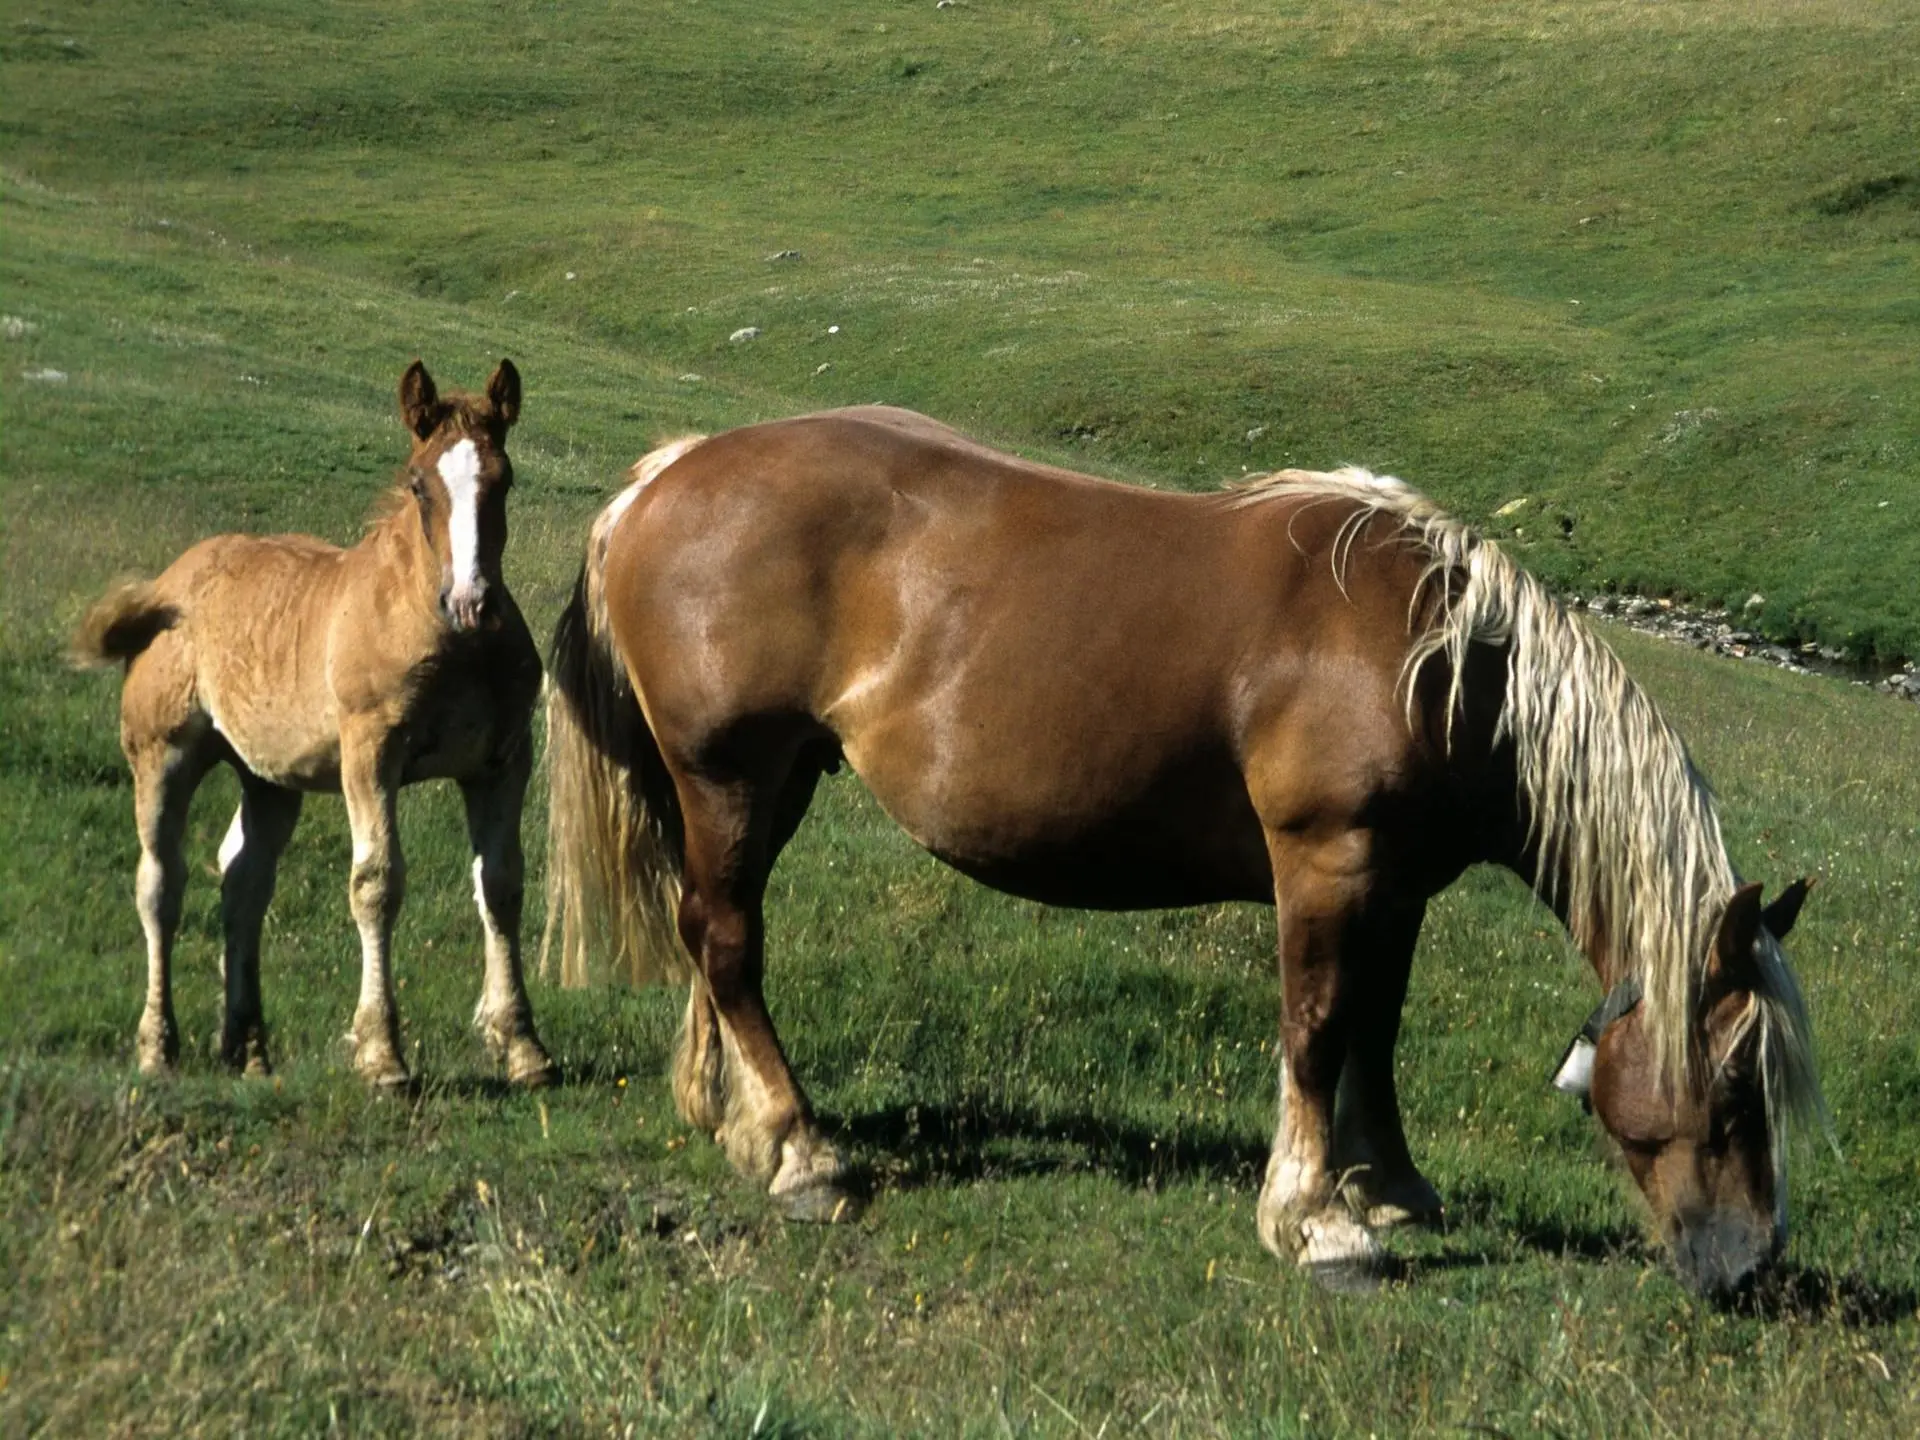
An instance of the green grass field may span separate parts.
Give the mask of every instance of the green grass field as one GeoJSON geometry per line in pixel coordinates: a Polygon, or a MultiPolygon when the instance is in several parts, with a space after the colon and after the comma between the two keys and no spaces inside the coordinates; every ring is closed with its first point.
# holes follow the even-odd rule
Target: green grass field
{"type": "Polygon", "coordinates": [[[678,1007],[667,993],[534,988],[539,1021],[572,1083],[540,1098],[506,1094],[467,1033],[480,952],[454,795],[411,791],[401,821],[412,872],[396,955],[420,1093],[399,1102],[363,1094],[339,1052],[357,975],[340,804],[314,802],[282,868],[263,973],[278,1076],[241,1084],[217,1070],[217,843],[237,792],[217,776],[197,804],[179,978],[183,1076],[154,1086],[130,1068],[142,973],[114,682],[59,663],[67,629],[104,584],[220,529],[301,529],[347,541],[404,453],[391,388],[415,354],[445,383],[476,385],[503,353],[527,376],[508,578],[543,633],[571,580],[587,521],[633,456],[662,435],[866,399],[912,404],[1026,452],[1142,482],[1196,487],[1273,464],[1354,461],[1403,474],[1502,538],[1553,582],[1745,603],[1770,633],[1885,657],[1920,653],[1920,458],[1915,454],[1920,8],[1901,3],[1094,3],[583,4],[56,4],[0,14],[0,992],[0,1433],[1030,1434],[1890,1434],[1920,1430],[1920,711],[1874,694],[1612,636],[1717,781],[1736,865],[1757,878],[1822,877],[1791,947],[1814,1010],[1842,1152],[1799,1152],[1783,1292],[1743,1314],[1703,1309],[1661,1271],[1594,1127],[1543,1078],[1596,996],[1551,919],[1508,877],[1476,874],[1433,908],[1402,1044],[1409,1135],[1450,1206],[1444,1233],[1396,1239],[1407,1280],[1371,1297],[1329,1296],[1260,1251],[1251,1218],[1275,1084],[1271,915],[1254,907],[1116,917],[1044,910],[982,891],[919,854],[847,778],[829,784],[774,879],[772,1000],[800,1072],[877,1185],[867,1218],[838,1230],[785,1228],[673,1114],[662,1077],[678,1007]]]}

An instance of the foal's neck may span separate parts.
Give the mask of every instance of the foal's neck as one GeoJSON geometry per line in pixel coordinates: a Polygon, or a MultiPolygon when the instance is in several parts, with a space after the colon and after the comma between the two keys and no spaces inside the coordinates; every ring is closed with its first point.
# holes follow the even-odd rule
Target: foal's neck
{"type": "Polygon", "coordinates": [[[418,504],[403,484],[398,486],[385,502],[383,508],[356,549],[364,553],[383,572],[399,580],[402,591],[437,617],[440,611],[441,566],[426,535],[418,504]]]}

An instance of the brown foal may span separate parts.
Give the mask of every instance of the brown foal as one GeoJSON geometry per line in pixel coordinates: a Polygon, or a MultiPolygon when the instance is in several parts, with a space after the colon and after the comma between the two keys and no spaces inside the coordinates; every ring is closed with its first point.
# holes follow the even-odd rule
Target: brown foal
{"type": "Polygon", "coordinates": [[[677,1104],[795,1216],[845,1213],[846,1171],[790,1071],[762,996],[764,886],[823,774],[844,760],[923,848],[991,886],[1050,904],[1128,909],[1244,899],[1276,906],[1282,986],[1280,1119],[1257,1213],[1263,1242],[1310,1265],[1373,1266],[1373,1227],[1437,1215],[1441,1200],[1409,1156],[1392,1063],[1411,959],[1428,900],[1476,861],[1513,866],[1564,919],[1605,987],[1635,987],[1601,1028],[1581,1085],[1623,1145],[1684,1275],[1703,1290],[1740,1284],[1784,1239],[1784,1117],[1819,1107],[1804,1011],[1777,942],[1791,918],[1737,884],[1708,794],[1673,733],[1607,650],[1507,558],[1399,482],[1358,472],[1288,473],[1210,496],[1163,493],[1069,473],[993,452],[922,416],[873,406],[766,424],[656,450],[596,522],[576,595],[556,634],[551,696],[552,906],[568,976],[580,977],[589,930],[604,919],[630,972],[692,979],[675,1080],[677,1104]]]}
{"type": "Polygon", "coordinates": [[[400,786],[442,776],[460,782],[473,851],[475,892],[485,932],[485,983],[474,1024],[516,1083],[543,1084],[556,1073],[535,1032],[520,967],[523,866],[519,823],[531,765],[530,720],[542,678],[538,652],[501,576],[511,469],[504,442],[520,410],[521,382],[511,361],[502,361],[482,395],[440,394],[419,361],[401,379],[400,404],[413,449],[395,493],[360,543],[346,550],[306,536],[221,535],[195,544],[154,581],[117,585],[86,616],[73,646],[81,663],[125,662],[120,738],[132,769],[141,853],[135,894],[149,954],[147,999],[138,1034],[139,1066],[148,1073],[169,1070],[179,1053],[169,974],[186,873],[182,842],[190,797],[213,765],[228,762],[240,778],[243,797],[221,849],[225,997],[221,1054],[232,1067],[263,1073],[268,1067],[259,975],[260,936],[279,861],[309,791],[343,793],[354,840],[349,896],[362,947],[362,984],[349,1038],[357,1071],[378,1085],[406,1082],[391,980],[390,941],[405,882],[394,812],[400,786]]]}

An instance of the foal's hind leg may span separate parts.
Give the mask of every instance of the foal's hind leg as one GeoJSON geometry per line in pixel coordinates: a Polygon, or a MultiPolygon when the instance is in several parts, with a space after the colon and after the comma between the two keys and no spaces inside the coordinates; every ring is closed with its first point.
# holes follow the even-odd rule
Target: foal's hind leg
{"type": "Polygon", "coordinates": [[[250,1074],[269,1073],[259,974],[260,945],[263,922],[274,891],[279,859],[295,828],[302,806],[301,794],[242,771],[243,797],[221,847],[225,1004],[221,1050],[226,1064],[250,1074]]]}
{"type": "Polygon", "coordinates": [[[474,861],[475,896],[485,931],[485,978],[473,1023],[491,1052],[506,1063],[508,1081],[529,1087],[550,1084],[558,1080],[558,1070],[536,1035],[523,977],[520,941],[524,885],[520,824],[530,760],[524,747],[501,773],[461,782],[474,861]]]}
{"type": "Polygon", "coordinates": [[[1387,910],[1356,928],[1351,956],[1355,973],[1349,1005],[1347,1056],[1336,1094],[1333,1147],[1335,1172],[1348,1177],[1347,1185],[1370,1225],[1378,1227],[1438,1220],[1442,1209],[1439,1195],[1413,1162],[1402,1127],[1394,1069],[1394,1055],[1415,945],[1424,915],[1424,904],[1400,910],[1387,910]]]}
{"type": "Polygon", "coordinates": [[[356,718],[341,725],[342,788],[352,833],[353,857],[349,883],[350,906],[361,941],[363,966],[359,1000],[348,1038],[355,1068],[366,1081],[383,1086],[404,1085],[410,1077],[400,1055],[398,1025],[391,978],[390,953],[392,931],[404,896],[405,867],[397,835],[395,813],[400,767],[386,749],[390,731],[379,722],[356,718]]]}
{"type": "Polygon", "coordinates": [[[684,943],[697,962],[705,986],[696,980],[693,1004],[698,1007],[702,987],[710,994],[721,1053],[725,1113],[716,1135],[737,1170],[768,1185],[770,1195],[792,1219],[836,1220],[852,1213],[844,1161],[818,1129],[806,1097],[793,1076],[763,1000],[764,930],[762,903],[778,817],[779,785],[760,792],[747,783],[682,782],[679,787],[685,823],[685,864],[679,926],[684,943]]]}
{"type": "Polygon", "coordinates": [[[146,940],[148,975],[146,1001],[137,1033],[137,1061],[142,1073],[157,1074],[168,1072],[178,1060],[179,1038],[171,1000],[171,958],[180,919],[186,874],[183,839],[191,796],[212,762],[195,737],[139,742],[127,737],[124,745],[133,774],[136,824],[141,850],[136,875],[136,904],[146,940]]]}

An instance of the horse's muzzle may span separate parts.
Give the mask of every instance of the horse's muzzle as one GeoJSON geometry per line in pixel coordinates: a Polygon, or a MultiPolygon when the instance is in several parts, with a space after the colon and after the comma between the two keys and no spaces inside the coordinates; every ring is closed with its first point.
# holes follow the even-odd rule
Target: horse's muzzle
{"type": "Polygon", "coordinates": [[[1780,1256],[1783,1237],[1769,1224],[1744,1215],[1706,1212],[1685,1218],[1669,1232],[1668,1244],[1674,1268],[1682,1282],[1696,1294],[1723,1303],[1749,1289],[1780,1256]]]}
{"type": "Polygon", "coordinates": [[[456,632],[467,632],[478,628],[486,616],[490,607],[490,587],[484,579],[477,579],[469,584],[444,586],[441,592],[440,603],[443,616],[456,632]]]}

